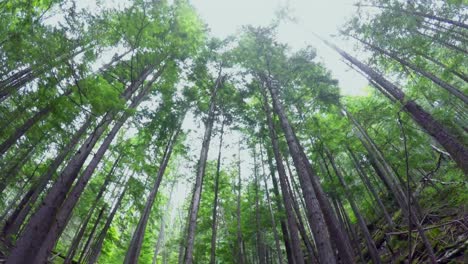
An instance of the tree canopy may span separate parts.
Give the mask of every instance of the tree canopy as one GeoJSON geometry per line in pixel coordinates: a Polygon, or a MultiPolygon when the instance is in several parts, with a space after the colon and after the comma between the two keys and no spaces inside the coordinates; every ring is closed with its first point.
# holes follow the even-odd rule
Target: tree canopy
{"type": "Polygon", "coordinates": [[[283,13],[268,26],[245,25],[236,35],[221,39],[214,36],[188,0],[164,1],[132,0],[116,7],[96,0],[95,10],[80,8],[79,1],[39,1],[7,0],[0,3],[0,261],[9,264],[52,263],[243,263],[331,263],[465,263],[468,252],[468,111],[468,19],[466,1],[419,0],[413,1],[362,0],[356,4],[356,13],[334,38],[319,36],[302,49],[294,49],[278,40],[278,28],[289,14],[283,13]],[[342,88],[350,84],[339,82],[319,58],[315,45],[320,42],[340,56],[345,63],[368,80],[367,95],[343,95],[342,88]],[[338,39],[346,40],[355,46],[338,46],[338,39]]]}

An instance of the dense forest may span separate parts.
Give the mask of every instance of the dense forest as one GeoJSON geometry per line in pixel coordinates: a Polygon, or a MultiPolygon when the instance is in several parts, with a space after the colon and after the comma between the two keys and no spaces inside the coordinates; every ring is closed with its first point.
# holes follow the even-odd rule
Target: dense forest
{"type": "Polygon", "coordinates": [[[2,0],[0,8],[0,263],[15,264],[48,263],[211,263],[267,264],[274,263],[468,263],[468,4],[462,0],[365,0],[355,5],[356,13],[334,37],[315,35],[316,42],[298,51],[277,39],[277,28],[292,15],[280,12],[268,26],[245,25],[238,34],[222,39],[212,36],[208,27],[188,0],[133,0],[117,5],[96,1],[94,9],[82,9],[77,0],[2,0]],[[318,43],[337,53],[348,66],[368,80],[367,94],[360,96],[343,95],[341,89],[350,84],[338,82],[320,60],[314,46],[318,43]],[[344,39],[355,45],[339,46],[337,39],[344,39]]]}

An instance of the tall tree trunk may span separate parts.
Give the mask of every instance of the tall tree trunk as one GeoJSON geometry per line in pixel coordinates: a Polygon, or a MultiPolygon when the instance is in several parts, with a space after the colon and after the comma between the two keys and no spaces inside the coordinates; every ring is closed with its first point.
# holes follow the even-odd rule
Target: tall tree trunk
{"type": "Polygon", "coordinates": [[[92,241],[93,240],[98,226],[101,220],[103,214],[106,208],[106,207],[104,204],[99,212],[95,222],[89,234],[87,239],[79,256],[78,263],[83,263],[86,255],[90,248],[92,241]]]}
{"type": "MultiPolygon", "coordinates": [[[[21,70],[4,80],[0,81],[0,103],[7,99],[9,97],[16,91],[23,87],[28,83],[31,82],[47,71],[44,67],[40,67],[34,70],[29,66],[28,68],[21,70]]],[[[131,49],[119,55],[114,56],[110,62],[104,65],[99,69],[98,73],[101,73],[108,69],[114,63],[120,60],[131,51],[131,49]]],[[[60,62],[63,62],[64,59],[68,59],[73,57],[83,52],[89,48],[89,46],[84,48],[80,48],[79,50],[73,52],[71,56],[69,55],[65,55],[61,56],[60,62]]]]}
{"type": "Polygon", "coordinates": [[[99,257],[105,238],[113,220],[127,190],[129,180],[128,180],[113,207],[111,212],[107,218],[106,222],[104,226],[101,230],[96,242],[89,256],[89,258],[87,262],[88,264],[92,264],[96,263],[96,262],[99,257]]]}
{"type": "Polygon", "coordinates": [[[93,215],[94,211],[102,197],[107,188],[108,184],[109,184],[112,176],[123,154],[119,154],[119,155],[114,162],[112,167],[106,176],[104,182],[101,186],[90,208],[89,209],[84,221],[83,222],[75,236],[70,247],[65,260],[64,259],[64,264],[68,264],[72,263],[73,259],[84,234],[87,228],[87,226],[93,215]]]}
{"type": "MultiPolygon", "coordinates": [[[[102,143],[94,156],[79,178],[67,197],[63,202],[56,216],[56,220],[52,222],[51,226],[46,237],[43,242],[41,247],[35,259],[39,262],[43,259],[46,259],[48,255],[55,245],[56,242],[66,226],[71,216],[71,214],[80,197],[83,192],[99,163],[102,159],[119,131],[126,121],[130,116],[130,112],[124,112],[114,125],[111,130],[104,139],[102,143]]],[[[131,103],[129,106],[130,109],[136,109],[150,91],[153,84],[160,76],[156,73],[149,82],[146,83],[141,91],[133,98],[131,103]]]]}
{"type": "Polygon", "coordinates": [[[422,22],[425,27],[433,28],[445,34],[454,35],[458,37],[458,38],[462,38],[464,40],[468,40],[468,35],[463,33],[464,32],[459,31],[457,27],[452,25],[453,26],[446,26],[439,22],[436,22],[428,20],[424,21],[424,19],[422,22]]]}
{"type": "MultiPolygon", "coordinates": [[[[279,240],[279,236],[277,231],[277,227],[275,217],[271,203],[271,199],[270,197],[269,190],[266,178],[266,174],[263,154],[262,145],[260,145],[260,153],[262,168],[262,173],[264,186],[267,200],[268,206],[270,212],[272,224],[272,226],[275,242],[276,252],[277,250],[278,263],[281,264],[283,263],[282,259],[283,259],[279,240]]],[[[272,258],[273,260],[273,255],[272,258]]]]}
{"type": "MultiPolygon", "coordinates": [[[[273,184],[273,189],[275,196],[275,203],[278,209],[277,210],[282,213],[284,212],[287,217],[287,214],[283,206],[282,200],[281,202],[282,197],[279,192],[278,181],[275,175],[275,167],[273,164],[272,150],[265,145],[267,152],[267,156],[271,179],[273,184]]],[[[291,247],[291,241],[287,225],[282,216],[280,219],[280,225],[284,244],[287,257],[287,263],[295,263],[295,258],[292,252],[291,247]]]]}
{"type": "Polygon", "coordinates": [[[284,166],[283,161],[279,147],[278,138],[274,125],[272,116],[272,112],[265,91],[263,91],[263,106],[266,114],[269,134],[276,163],[276,167],[278,172],[280,183],[284,207],[285,207],[286,215],[291,243],[291,249],[293,258],[295,264],[300,264],[304,263],[304,257],[302,252],[298,233],[298,229],[296,221],[294,217],[294,212],[292,206],[293,202],[291,196],[291,194],[288,189],[286,181],[287,179],[286,172],[284,166]]]}
{"type": "Polygon", "coordinates": [[[431,73],[426,71],[411,63],[399,57],[394,53],[383,49],[366,41],[362,40],[356,37],[355,39],[377,51],[397,61],[402,65],[411,69],[421,75],[429,79],[433,82],[453,95],[461,100],[466,104],[468,104],[468,97],[461,91],[455,87],[437,77],[431,73]]]}
{"type": "MultiPolygon", "coordinates": [[[[97,165],[120,128],[128,116],[126,112],[115,125],[84,172],[79,181],[69,195],[70,199],[65,199],[69,190],[77,176],[86,159],[97,142],[111,121],[114,114],[109,112],[103,118],[100,123],[79,149],[62,172],[59,178],[51,188],[40,206],[31,218],[10,254],[6,263],[24,263],[24,264],[36,262],[40,263],[46,260],[48,252],[52,249],[59,234],[59,230],[63,229],[68,219],[68,215],[73,208],[97,165]],[[67,207],[60,207],[66,200],[68,204],[67,207]],[[62,211],[62,216],[57,215],[62,211]],[[47,244],[45,242],[47,236],[48,238],[47,244]]],[[[147,67],[140,76],[140,78],[126,89],[123,94],[123,98],[128,100],[151,72],[147,67]]],[[[130,104],[130,108],[134,108],[143,97],[144,91],[138,95],[137,99],[130,104]]],[[[160,75],[155,74],[152,81],[160,75]]]]}
{"type": "Polygon", "coordinates": [[[468,82],[468,76],[451,68],[451,67],[432,57],[423,52],[420,52],[414,49],[410,50],[416,54],[416,55],[421,57],[435,64],[436,65],[445,69],[445,71],[449,72],[463,80],[463,81],[468,82]]]}
{"type": "Polygon", "coordinates": [[[164,240],[165,232],[166,221],[166,217],[168,213],[171,206],[172,199],[173,195],[173,191],[175,186],[176,181],[174,179],[171,185],[170,192],[166,207],[161,218],[160,230],[159,231],[157,242],[155,246],[154,254],[153,255],[152,264],[156,264],[158,255],[162,244],[164,240]]]}
{"type": "Polygon", "coordinates": [[[256,143],[253,147],[254,169],[254,177],[255,199],[255,213],[256,233],[257,255],[259,262],[259,264],[265,264],[265,244],[263,243],[263,239],[262,235],[263,233],[263,229],[261,225],[260,224],[261,220],[260,215],[260,204],[259,189],[258,168],[257,164],[256,143]]]}
{"type": "Polygon", "coordinates": [[[238,250],[238,254],[237,259],[238,263],[242,264],[246,263],[243,245],[243,241],[241,227],[241,191],[242,187],[241,176],[241,165],[240,144],[240,140],[239,138],[238,147],[238,159],[237,163],[238,169],[238,179],[237,188],[238,190],[237,197],[236,220],[237,224],[237,244],[239,248],[238,250]]]}
{"type": "Polygon", "coordinates": [[[38,112],[36,113],[30,118],[22,125],[16,129],[14,133],[11,135],[4,141],[0,144],[0,156],[4,155],[10,147],[14,145],[32,126],[49,114],[52,108],[50,105],[46,107],[45,107],[38,112]]]}
{"type": "Polygon", "coordinates": [[[348,229],[353,241],[359,256],[362,262],[365,262],[365,260],[362,252],[360,243],[359,238],[353,225],[352,225],[348,215],[346,211],[343,206],[342,202],[338,199],[335,199],[336,207],[337,207],[337,211],[341,211],[340,212],[343,217],[344,222],[348,229]]]}
{"type": "Polygon", "coordinates": [[[85,121],[78,130],[73,135],[68,143],[59,153],[49,166],[46,172],[43,173],[39,178],[37,183],[33,185],[27,195],[23,196],[23,206],[18,206],[14,214],[11,215],[8,220],[2,231],[5,238],[9,239],[13,235],[19,235],[18,232],[21,226],[42,192],[44,191],[49,181],[68,155],[78,143],[81,138],[91,124],[92,117],[88,116],[85,121]]]}
{"type": "Polygon", "coordinates": [[[419,215],[422,215],[419,211],[419,206],[416,205],[416,201],[413,196],[411,199],[416,206],[414,206],[414,210],[408,210],[408,200],[400,185],[397,183],[392,168],[388,164],[382,154],[378,149],[362,127],[360,125],[352,116],[349,112],[345,112],[353,123],[359,130],[364,139],[361,141],[369,154],[371,164],[378,175],[382,180],[390,191],[394,196],[398,204],[407,218],[411,218],[412,223],[414,223],[423,242],[428,252],[429,258],[433,264],[435,261],[435,256],[431,245],[423,229],[419,220],[419,215]],[[408,216],[408,212],[412,213],[408,216]]]}
{"type": "Polygon", "coordinates": [[[218,200],[219,182],[221,162],[221,153],[223,144],[224,124],[225,124],[224,119],[221,126],[220,136],[219,147],[218,151],[217,164],[214,186],[214,195],[212,215],[212,224],[211,228],[212,234],[211,239],[210,260],[210,264],[215,264],[216,262],[216,247],[217,225],[217,214],[218,200]]]}
{"type": "Polygon", "coordinates": [[[452,50],[460,53],[465,55],[465,57],[468,53],[468,50],[466,50],[453,44],[446,41],[440,38],[434,37],[436,36],[431,36],[423,32],[416,30],[415,29],[414,33],[419,35],[431,41],[432,42],[438,43],[441,47],[445,47],[452,50]]]}
{"type": "MultiPolygon", "coordinates": [[[[298,202],[297,203],[297,198],[292,189],[291,184],[286,176],[285,182],[286,180],[287,189],[290,197],[293,210],[292,214],[296,213],[292,217],[296,224],[298,230],[303,242],[306,247],[309,256],[308,257],[309,261],[306,261],[306,263],[310,262],[311,263],[318,263],[317,255],[314,250],[314,246],[309,236],[311,232],[306,229],[306,225],[303,220],[303,216],[298,202]]],[[[289,173],[290,177],[292,177],[291,171],[289,173]]]]}
{"type": "Polygon", "coordinates": [[[198,212],[201,198],[202,187],[209,147],[215,115],[216,97],[218,89],[224,82],[225,76],[222,76],[221,70],[220,70],[216,81],[211,94],[210,105],[205,130],[200,157],[197,168],[197,174],[195,180],[195,186],[193,195],[192,200],[192,206],[190,209],[190,213],[187,238],[187,245],[184,260],[184,264],[191,264],[193,261],[193,251],[197,221],[198,212]]]}
{"type": "MultiPolygon", "coordinates": [[[[322,150],[319,150],[318,153],[321,158],[321,163],[320,161],[318,162],[320,167],[320,168],[325,175],[328,176],[330,182],[333,182],[333,178],[325,157],[322,150]]],[[[343,228],[347,237],[351,242],[351,240],[346,232],[346,226],[343,221],[341,213],[337,208],[338,208],[337,203],[341,202],[340,201],[339,198],[337,194],[333,194],[331,197],[332,202],[334,206],[335,211],[337,215],[339,223],[343,228]]],[[[360,252],[360,248],[358,248],[357,250],[358,254],[360,252]]]]}
{"type": "Polygon", "coordinates": [[[325,152],[340,183],[344,189],[345,194],[357,219],[359,225],[366,242],[369,253],[373,262],[377,264],[381,263],[379,255],[377,249],[370,233],[367,227],[367,225],[358,208],[355,203],[354,198],[351,191],[348,187],[341,172],[337,166],[333,157],[329,151],[325,149],[325,152]]]}
{"type": "Polygon", "coordinates": [[[336,264],[336,259],[332,247],[330,235],[323,213],[314,188],[304,160],[304,155],[301,154],[302,150],[287,117],[283,107],[279,100],[277,89],[270,83],[269,77],[263,76],[263,79],[267,84],[273,103],[273,108],[279,117],[281,126],[285,134],[288,147],[292,157],[299,176],[300,183],[303,190],[303,194],[307,209],[307,215],[312,228],[318,251],[320,261],[324,263],[336,264]]]}
{"type": "Polygon", "coordinates": [[[141,216],[137,226],[133,234],[131,242],[126,254],[124,262],[125,264],[129,264],[138,263],[138,260],[143,242],[146,228],[156,196],[167,166],[169,162],[174,146],[177,140],[178,136],[180,132],[180,128],[182,121],[180,123],[169,139],[164,152],[159,168],[158,173],[148,198],[143,212],[141,216]]]}
{"type": "Polygon", "coordinates": [[[387,188],[393,195],[399,204],[404,204],[407,199],[405,194],[398,181],[397,177],[389,164],[387,164],[386,160],[381,152],[377,147],[366,131],[354,117],[350,112],[343,108],[344,112],[348,118],[357,130],[358,137],[363,145],[366,149],[369,154],[371,164],[379,177],[387,188]]]}
{"type": "MultiPolygon", "coordinates": [[[[408,10],[397,7],[388,6],[380,5],[373,5],[376,7],[386,9],[390,9],[404,13],[422,17],[432,20],[434,20],[456,26],[461,28],[468,29],[468,25],[463,23],[464,22],[460,22],[450,19],[436,16],[436,15],[429,14],[414,10],[408,10]]],[[[363,6],[365,5],[360,5],[363,6]]]]}
{"type": "Polygon", "coordinates": [[[392,219],[385,207],[377,192],[363,169],[359,161],[352,150],[348,147],[348,151],[352,159],[355,166],[357,172],[363,182],[367,187],[380,208],[389,227],[391,229],[395,226],[392,219]]]}
{"type": "Polygon", "coordinates": [[[347,53],[330,43],[325,43],[337,51],[341,56],[356,66],[367,75],[371,78],[383,88],[389,92],[392,96],[400,102],[405,110],[413,119],[419,125],[441,145],[443,146],[462,170],[468,175],[468,149],[440,123],[432,117],[432,115],[422,109],[416,102],[407,99],[405,93],[392,83],[387,80],[381,75],[369,67],[347,53]]]}

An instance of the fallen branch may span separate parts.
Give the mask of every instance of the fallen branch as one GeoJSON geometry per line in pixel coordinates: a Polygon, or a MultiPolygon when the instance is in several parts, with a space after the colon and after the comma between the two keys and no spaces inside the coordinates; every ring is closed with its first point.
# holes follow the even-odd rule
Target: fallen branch
{"type": "Polygon", "coordinates": [[[465,250],[468,246],[468,240],[466,240],[461,246],[451,251],[446,252],[443,257],[437,260],[438,263],[445,263],[447,262],[454,257],[456,257],[458,253],[460,253],[465,250]]]}
{"type": "MultiPolygon", "coordinates": [[[[424,231],[436,228],[443,226],[449,225],[455,223],[460,223],[461,220],[463,220],[463,218],[459,219],[454,220],[444,223],[436,225],[423,228],[424,231]]],[[[387,235],[399,235],[406,234],[410,231],[400,231],[398,232],[391,232],[385,234],[387,235]]],[[[416,232],[419,230],[413,229],[415,230],[411,230],[411,232],[416,232]]]]}

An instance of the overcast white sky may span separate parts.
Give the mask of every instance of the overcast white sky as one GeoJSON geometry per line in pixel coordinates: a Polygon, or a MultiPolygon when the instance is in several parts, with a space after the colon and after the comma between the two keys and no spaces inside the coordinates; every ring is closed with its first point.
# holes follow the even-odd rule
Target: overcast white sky
{"type": "MultiPolygon", "coordinates": [[[[275,18],[275,14],[278,10],[283,9],[287,6],[292,16],[296,18],[296,22],[285,22],[278,28],[278,37],[281,42],[289,44],[294,50],[310,45],[316,48],[318,57],[333,74],[334,78],[339,80],[342,93],[346,95],[362,95],[367,93],[363,88],[368,84],[366,80],[343,63],[337,54],[317,40],[310,32],[314,32],[324,37],[337,34],[339,29],[353,14],[356,10],[353,0],[229,0],[189,0],[211,30],[212,35],[221,38],[238,33],[242,25],[268,25],[275,18]]],[[[335,40],[333,41],[351,52],[352,48],[351,43],[335,40]]]]}

